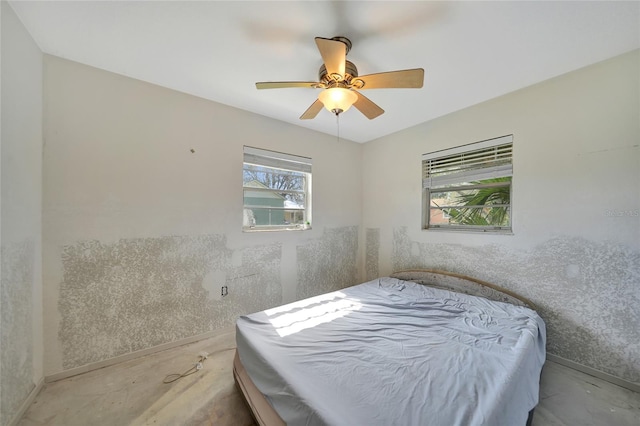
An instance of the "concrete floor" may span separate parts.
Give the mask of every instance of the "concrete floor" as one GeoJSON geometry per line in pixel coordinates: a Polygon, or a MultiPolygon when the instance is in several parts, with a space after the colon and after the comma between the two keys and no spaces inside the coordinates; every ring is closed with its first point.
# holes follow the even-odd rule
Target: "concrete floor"
{"type": "MultiPolygon", "coordinates": [[[[23,426],[48,425],[74,426],[99,425],[188,425],[245,426],[255,424],[235,387],[232,375],[232,362],[235,345],[235,333],[231,328],[213,338],[168,350],[45,385],[18,425],[23,426]],[[200,371],[170,384],[163,384],[163,380],[168,374],[185,372],[196,362],[201,351],[210,354],[200,371]]],[[[625,389],[550,361],[544,367],[541,381],[540,402],[535,412],[533,426],[640,426],[640,394],[625,389]]]]}
{"type": "Polygon", "coordinates": [[[640,426],[640,394],[548,360],[544,366],[541,379],[540,400],[535,410],[533,426],[640,426]]]}

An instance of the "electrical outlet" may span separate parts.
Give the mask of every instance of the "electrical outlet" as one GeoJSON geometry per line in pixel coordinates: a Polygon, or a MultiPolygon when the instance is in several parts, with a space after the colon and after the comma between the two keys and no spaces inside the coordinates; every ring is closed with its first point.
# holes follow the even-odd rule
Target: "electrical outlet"
{"type": "Polygon", "coordinates": [[[221,296],[223,297],[228,295],[228,287],[225,285],[221,287],[221,296]]]}

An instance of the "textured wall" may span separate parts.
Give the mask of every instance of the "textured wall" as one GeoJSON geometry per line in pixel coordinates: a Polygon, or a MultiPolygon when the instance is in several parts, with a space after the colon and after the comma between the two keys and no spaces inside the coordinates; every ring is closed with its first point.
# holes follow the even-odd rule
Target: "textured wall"
{"type": "Polygon", "coordinates": [[[233,324],[238,315],[275,306],[281,302],[280,273],[281,248],[278,244],[248,248],[234,252],[226,247],[225,237],[219,234],[191,237],[173,237],[125,239],[109,244],[87,241],[64,247],[62,260],[64,275],[60,288],[59,307],[61,318],[59,336],[63,351],[63,368],[68,369],[135,351],[186,338],[233,324]],[[230,294],[221,298],[221,287],[227,285],[230,294]]]}
{"type": "Polygon", "coordinates": [[[0,282],[1,294],[1,322],[3,326],[0,330],[2,379],[0,383],[0,391],[2,395],[0,406],[1,412],[8,415],[4,424],[9,420],[11,415],[16,413],[25,398],[35,386],[33,382],[33,342],[32,338],[33,314],[33,303],[32,284],[34,279],[33,272],[33,266],[35,262],[35,245],[32,241],[5,245],[1,247],[1,278],[0,282]]]}
{"type": "Polygon", "coordinates": [[[366,281],[369,281],[379,277],[379,260],[380,238],[380,229],[376,228],[367,228],[366,231],[365,254],[365,275],[366,281]]]}
{"type": "Polygon", "coordinates": [[[358,244],[358,226],[331,228],[326,229],[322,237],[297,247],[297,276],[298,280],[297,289],[297,300],[341,289],[359,283],[357,268],[358,244]]]}
{"type": "MultiPolygon", "coordinates": [[[[179,236],[152,238],[122,239],[112,244],[91,240],[65,246],[62,253],[63,276],[58,303],[61,319],[58,336],[63,352],[62,363],[64,369],[70,369],[232,325],[238,316],[282,304],[281,264],[282,248],[280,243],[229,250],[225,235],[190,236],[179,236]],[[221,286],[227,286],[229,295],[221,297],[221,286]]],[[[328,229],[321,236],[297,247],[298,297],[303,298],[357,284],[358,228],[353,226],[328,229]]]]}
{"type": "Polygon", "coordinates": [[[486,280],[512,290],[532,300],[537,306],[547,325],[548,342],[547,348],[550,353],[640,384],[640,252],[619,244],[594,242],[583,238],[564,236],[558,236],[529,250],[516,250],[497,245],[472,247],[459,244],[437,244],[412,241],[405,226],[393,230],[392,266],[394,270],[417,268],[431,268],[455,272],[486,280]]]}

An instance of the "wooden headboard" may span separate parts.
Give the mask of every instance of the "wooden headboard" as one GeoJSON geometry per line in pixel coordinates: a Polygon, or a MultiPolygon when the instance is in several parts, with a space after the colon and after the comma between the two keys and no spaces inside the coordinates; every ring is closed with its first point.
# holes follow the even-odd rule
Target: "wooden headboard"
{"type": "Polygon", "coordinates": [[[445,271],[424,269],[418,269],[414,270],[407,270],[395,272],[389,276],[394,278],[426,285],[433,287],[486,298],[491,300],[509,303],[518,306],[524,306],[536,311],[536,306],[529,300],[509,290],[488,282],[462,275],[445,271]]]}

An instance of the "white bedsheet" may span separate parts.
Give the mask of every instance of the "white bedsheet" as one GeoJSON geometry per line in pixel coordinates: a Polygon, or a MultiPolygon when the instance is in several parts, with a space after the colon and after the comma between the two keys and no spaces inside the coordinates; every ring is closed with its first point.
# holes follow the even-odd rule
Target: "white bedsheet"
{"type": "Polygon", "coordinates": [[[242,317],[237,322],[237,341],[239,357],[252,380],[288,425],[344,425],[348,426],[431,425],[451,426],[456,425],[525,425],[528,412],[538,404],[540,371],[545,360],[545,325],[537,313],[530,309],[390,278],[382,278],[356,286],[242,317]]]}

